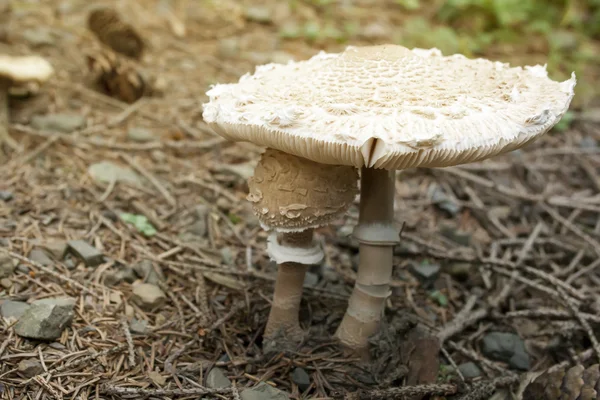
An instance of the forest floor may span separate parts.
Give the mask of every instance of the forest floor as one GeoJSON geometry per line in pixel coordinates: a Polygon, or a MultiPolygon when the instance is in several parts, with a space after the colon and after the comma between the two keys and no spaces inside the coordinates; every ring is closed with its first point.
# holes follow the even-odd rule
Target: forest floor
{"type": "MultiPolygon", "coordinates": [[[[41,55],[51,62],[57,73],[31,96],[11,96],[10,133],[22,148],[9,154],[0,167],[0,357],[0,399],[217,398],[295,398],[400,398],[403,394],[432,399],[508,399],[519,392],[530,373],[582,363],[587,366],[599,362],[600,294],[600,105],[593,84],[600,72],[597,64],[580,64],[584,88],[565,120],[542,139],[520,150],[483,162],[451,168],[408,170],[397,173],[396,220],[403,224],[402,243],[395,251],[395,269],[381,334],[372,340],[373,362],[365,364],[346,356],[331,338],[345,311],[355,277],[358,247],[350,235],[359,213],[356,203],[342,220],[316,232],[326,250],[326,262],[308,272],[300,320],[309,337],[293,354],[263,354],[261,342],[277,270],[266,254],[266,238],[245,198],[250,175],[262,149],[253,145],[228,143],[210,131],[202,120],[202,104],[210,84],[235,81],[258,64],[306,59],[320,50],[339,51],[349,44],[398,42],[398,33],[408,17],[397,1],[359,1],[336,10],[332,2],[273,1],[105,1],[138,29],[147,47],[142,59],[132,64],[154,90],[132,104],[94,89],[86,57],[101,54],[99,41],[87,28],[90,1],[15,1],[4,39],[0,31],[0,53],[41,55]],[[51,339],[31,340],[21,333],[45,317],[31,312],[44,298],[55,304],[43,327],[51,339]],[[322,21],[337,21],[335,28],[322,21]]],[[[485,54],[510,62],[545,63],[543,46],[533,53],[531,40],[515,51],[496,45],[485,54]]],[[[599,43],[589,40],[585,46],[596,50],[599,43]]],[[[556,77],[568,77],[557,67],[556,77]]]]}

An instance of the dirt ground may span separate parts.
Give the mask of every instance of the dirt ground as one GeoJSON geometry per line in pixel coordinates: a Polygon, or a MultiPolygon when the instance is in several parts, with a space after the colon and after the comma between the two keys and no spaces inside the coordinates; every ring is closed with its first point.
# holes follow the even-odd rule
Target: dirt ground
{"type": "MultiPolygon", "coordinates": [[[[67,296],[75,299],[73,322],[54,340],[28,340],[15,332],[15,319],[0,318],[0,397],[4,399],[251,398],[246,390],[264,382],[294,398],[356,398],[509,399],[518,393],[532,372],[599,363],[600,225],[600,120],[597,109],[575,110],[566,124],[524,149],[477,164],[434,170],[413,170],[398,172],[396,220],[404,223],[402,245],[395,251],[395,270],[381,335],[373,339],[373,362],[365,364],[346,356],[331,338],[344,313],[355,276],[358,247],[349,235],[359,216],[356,204],[342,221],[317,231],[327,250],[324,265],[311,269],[302,304],[301,322],[310,335],[295,353],[263,354],[262,341],[276,270],[266,254],[266,237],[246,200],[246,181],[262,149],[252,145],[226,143],[208,129],[201,116],[206,89],[215,82],[233,82],[258,64],[308,58],[320,50],[339,51],[349,44],[383,43],[394,40],[394,26],[403,22],[403,15],[389,12],[391,2],[361,1],[349,10],[361,25],[373,27],[345,42],[327,37],[297,38],[289,24],[291,18],[330,20],[332,10],[308,2],[248,1],[115,1],[15,1],[6,38],[0,38],[0,53],[41,55],[51,62],[57,73],[31,97],[10,97],[10,133],[23,149],[10,153],[0,169],[0,256],[8,256],[17,268],[0,270],[0,304],[9,300],[25,302],[67,296]],[[91,7],[111,5],[142,34],[147,47],[141,60],[132,62],[153,90],[135,103],[125,102],[94,89],[85,55],[100,54],[102,45],[85,24],[91,7]],[[526,366],[486,351],[486,342],[503,332],[525,347],[526,366]],[[98,262],[62,252],[64,242],[83,239],[105,256],[98,262]],[[145,307],[132,288],[144,280],[163,290],[161,306],[145,307]],[[211,389],[206,376],[216,367],[230,379],[232,387],[211,389]],[[98,177],[111,166],[121,168],[112,179],[98,177]],[[62,115],[60,128],[42,117],[62,115]],[[384,19],[386,29],[370,24],[384,19]],[[28,361],[41,369],[24,368],[28,361]],[[301,383],[302,370],[310,381],[301,383]]],[[[525,60],[544,63],[543,57],[533,55],[525,60]]]]}

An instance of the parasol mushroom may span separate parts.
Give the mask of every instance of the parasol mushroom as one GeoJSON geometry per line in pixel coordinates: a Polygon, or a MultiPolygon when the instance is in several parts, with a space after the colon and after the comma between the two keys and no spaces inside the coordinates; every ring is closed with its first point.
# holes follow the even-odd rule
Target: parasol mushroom
{"type": "Polygon", "coordinates": [[[8,102],[9,90],[12,85],[19,84],[23,84],[32,82],[37,83],[44,83],[54,72],[53,67],[43,58],[36,56],[12,56],[0,54],[0,153],[3,144],[7,145],[14,150],[20,147],[10,136],[8,132],[9,119],[8,108],[8,102]]]}
{"type": "Polygon", "coordinates": [[[389,289],[393,262],[393,246],[399,242],[399,232],[394,222],[395,170],[419,167],[443,167],[479,161],[522,147],[551,129],[565,113],[574,94],[575,76],[565,82],[555,82],[548,78],[545,66],[511,67],[507,64],[481,59],[469,59],[461,55],[443,56],[438,49],[409,49],[395,45],[347,47],[344,52],[332,54],[322,52],[306,61],[258,66],[254,74],[245,74],[237,84],[217,85],[208,92],[211,101],[205,106],[204,117],[217,133],[232,141],[248,141],[324,164],[353,166],[361,169],[360,206],[359,222],[353,233],[359,244],[359,264],[357,278],[346,313],[335,335],[346,346],[359,352],[367,348],[367,339],[377,331],[389,289]]]}

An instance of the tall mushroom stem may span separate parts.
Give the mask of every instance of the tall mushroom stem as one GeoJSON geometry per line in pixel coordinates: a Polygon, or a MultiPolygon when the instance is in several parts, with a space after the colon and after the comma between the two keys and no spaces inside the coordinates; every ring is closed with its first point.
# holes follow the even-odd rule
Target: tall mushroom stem
{"type": "Polygon", "coordinates": [[[361,177],[359,223],[352,234],[359,243],[359,264],[357,278],[346,313],[336,333],[336,337],[340,340],[342,344],[359,353],[363,353],[368,347],[368,338],[377,332],[386,300],[389,295],[389,284],[391,279],[393,260],[393,246],[399,242],[399,233],[393,224],[394,211],[395,171],[369,168],[362,168],[361,177]]]}
{"type": "MultiPolygon", "coordinates": [[[[308,265],[296,262],[284,262],[278,264],[278,272],[272,306],[264,334],[265,337],[270,338],[280,336],[291,342],[300,342],[303,337],[303,332],[299,323],[299,317],[300,305],[302,297],[303,285],[308,265]]],[[[286,233],[281,233],[277,239],[279,246],[290,248],[308,249],[313,247],[313,229],[308,229],[302,232],[286,233]]]]}
{"type": "MultiPolygon", "coordinates": [[[[5,144],[13,150],[19,149],[19,145],[10,136],[8,132],[9,120],[9,115],[8,92],[10,84],[10,80],[6,79],[0,77],[0,153],[2,153],[3,144],[5,144]]],[[[1,160],[2,155],[0,155],[1,160]]]]}

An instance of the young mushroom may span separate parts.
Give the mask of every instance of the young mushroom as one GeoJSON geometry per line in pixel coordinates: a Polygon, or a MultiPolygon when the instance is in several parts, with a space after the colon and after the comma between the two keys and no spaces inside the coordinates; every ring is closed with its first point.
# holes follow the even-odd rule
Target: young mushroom
{"type": "Polygon", "coordinates": [[[348,47],[343,53],[329,54],[322,52],[308,60],[285,65],[271,64],[257,67],[255,73],[244,75],[237,84],[217,85],[208,92],[211,101],[205,106],[204,117],[219,134],[232,141],[248,141],[324,164],[345,165],[361,168],[360,205],[359,222],[353,234],[359,244],[359,264],[356,281],[346,313],[335,336],[348,348],[360,352],[367,348],[368,338],[377,331],[389,290],[393,261],[393,248],[399,241],[399,232],[394,222],[395,170],[420,167],[443,167],[479,161],[524,146],[552,128],[567,110],[574,93],[575,77],[563,82],[549,80],[545,66],[515,67],[483,59],[469,59],[461,55],[442,56],[440,50],[408,49],[394,44],[362,47],[348,47]]]}
{"type": "Polygon", "coordinates": [[[54,72],[53,67],[43,58],[36,56],[12,56],[0,54],[0,154],[4,143],[13,150],[20,148],[15,140],[11,138],[8,132],[9,118],[9,103],[8,105],[9,90],[13,85],[29,83],[44,83],[54,72]]]}
{"type": "Polygon", "coordinates": [[[291,348],[303,339],[303,332],[299,324],[299,310],[306,270],[309,265],[320,263],[324,256],[321,246],[313,240],[313,229],[327,225],[343,214],[352,203],[358,193],[357,187],[358,175],[356,168],[345,166],[325,165],[273,149],[267,149],[262,155],[253,175],[248,182],[249,189],[248,200],[253,203],[253,208],[263,228],[271,233],[267,245],[268,255],[279,265],[272,306],[264,334],[268,348],[284,349],[291,348]]]}

